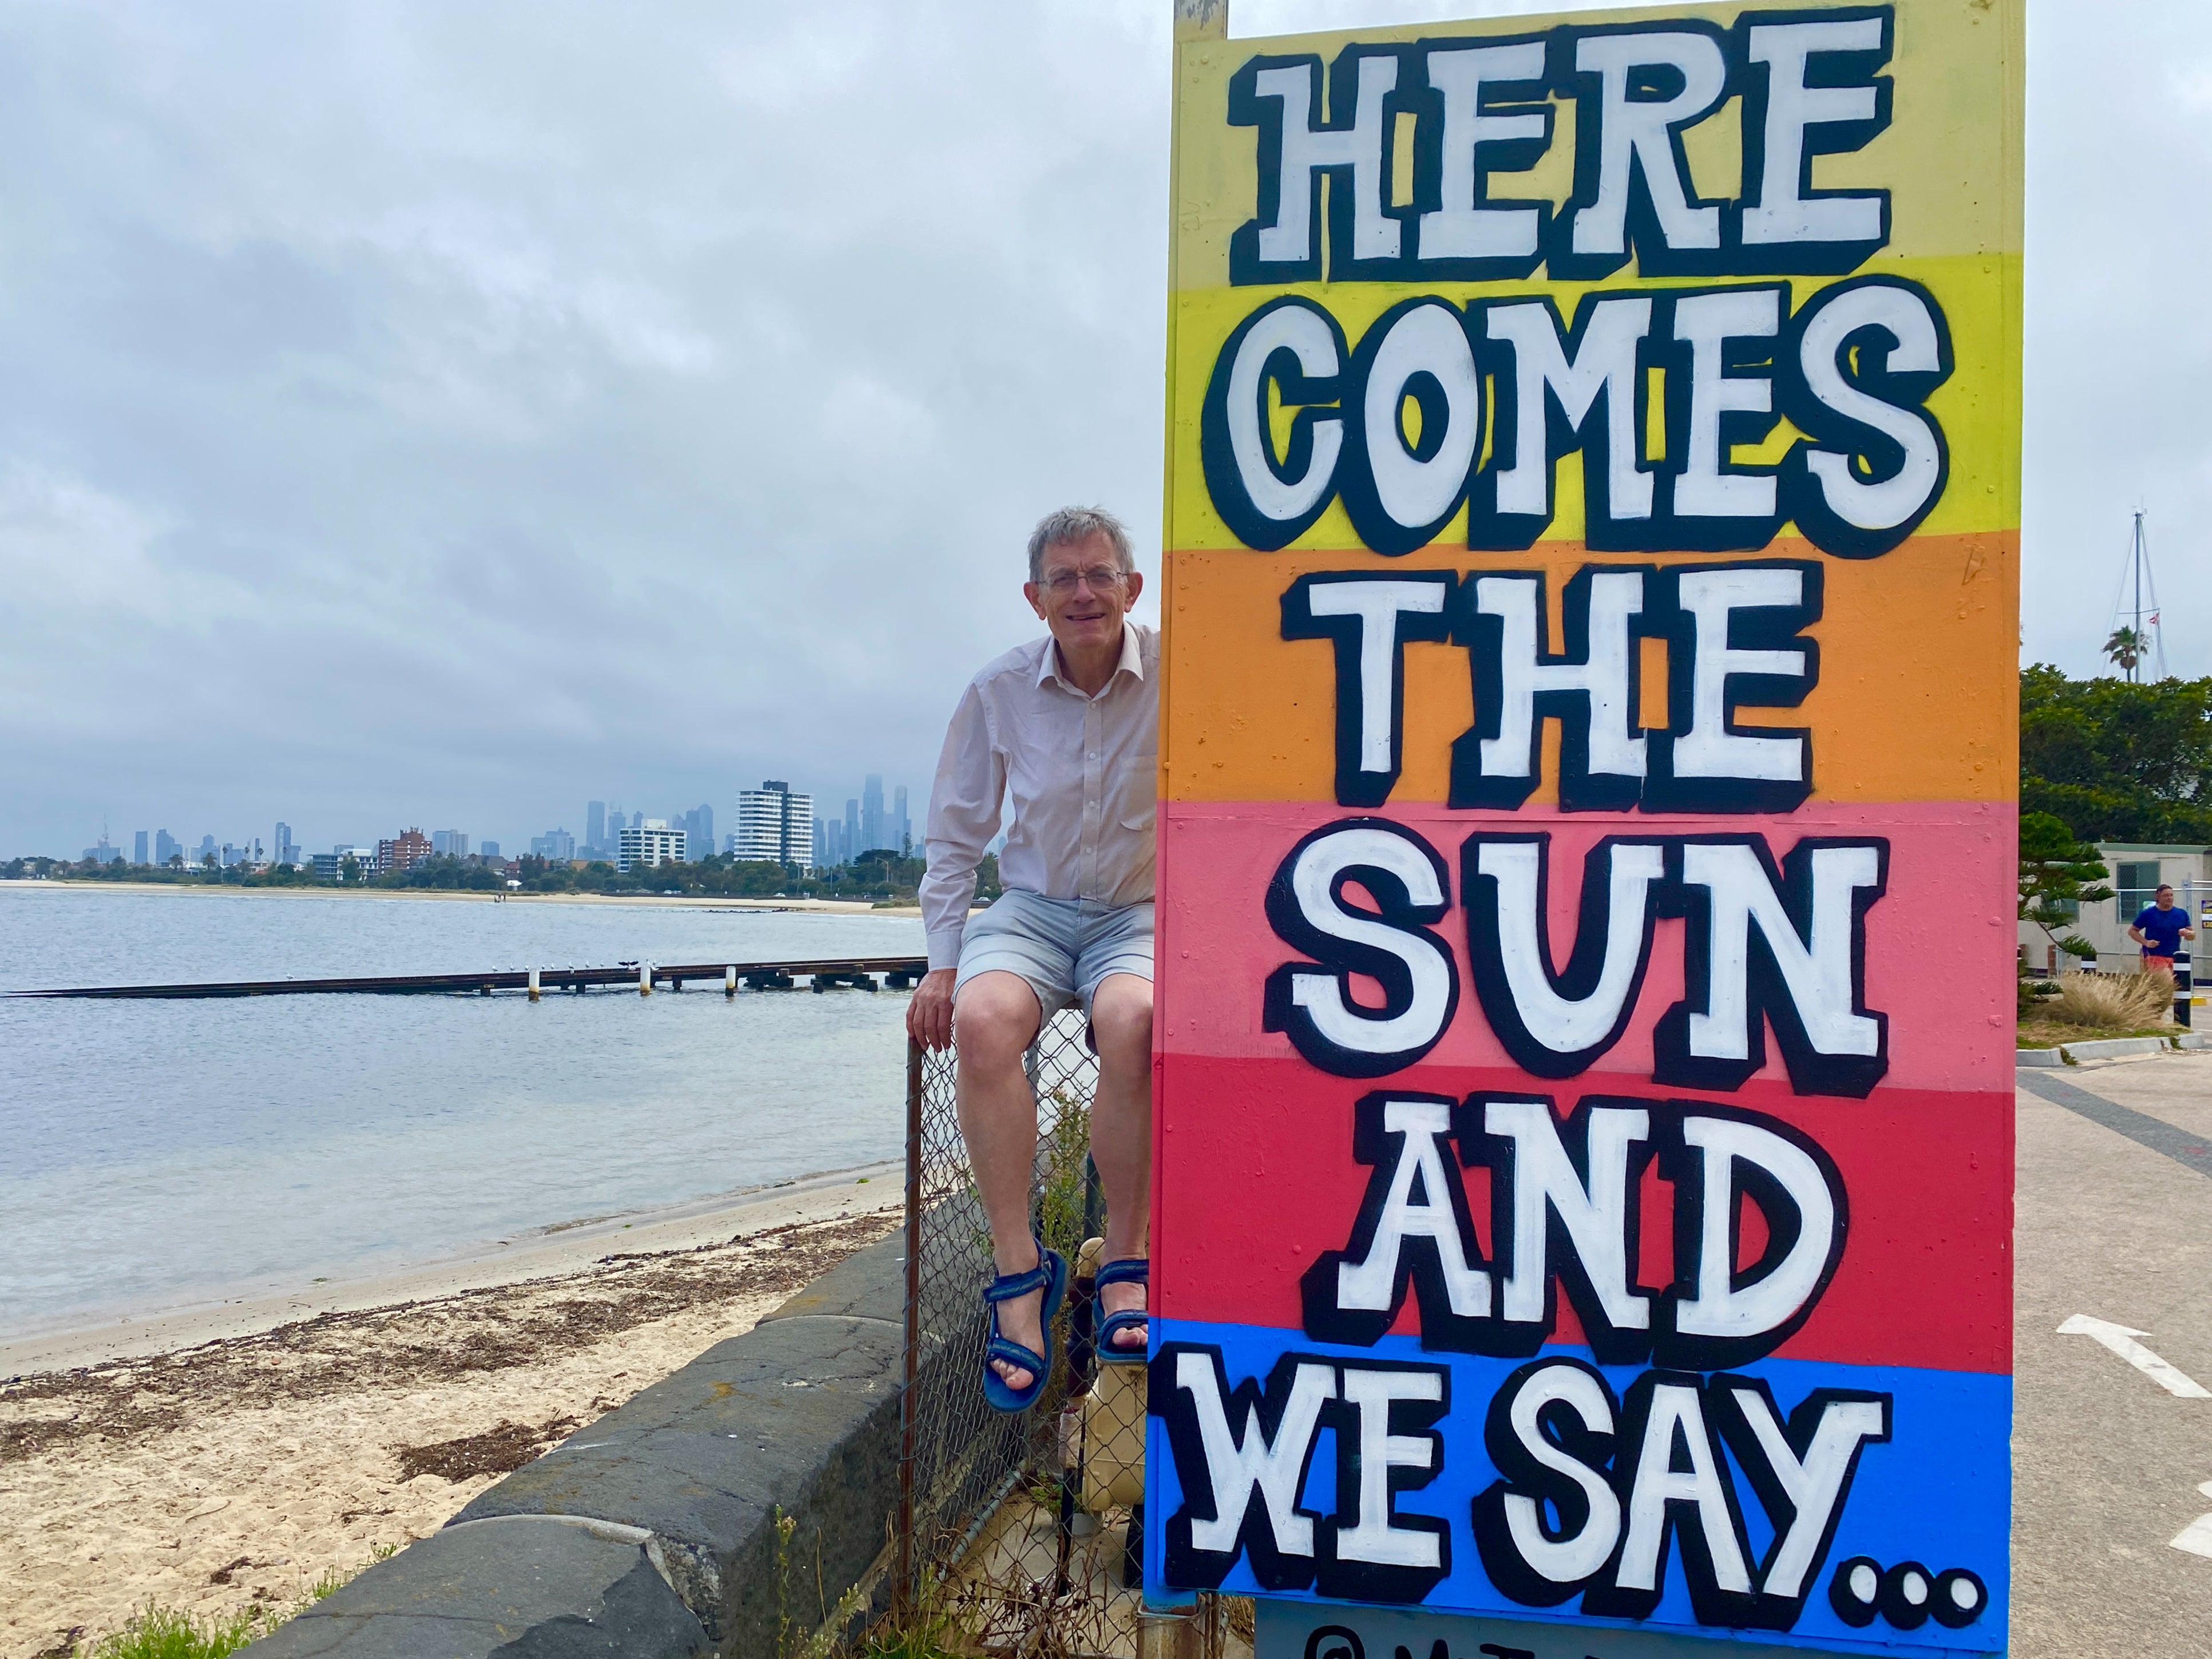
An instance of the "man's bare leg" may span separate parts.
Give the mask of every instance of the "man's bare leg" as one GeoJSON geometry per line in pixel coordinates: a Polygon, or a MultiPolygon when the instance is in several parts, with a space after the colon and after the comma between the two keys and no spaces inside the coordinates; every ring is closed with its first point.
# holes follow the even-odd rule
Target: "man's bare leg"
{"type": "MultiPolygon", "coordinates": [[[[1037,1034],[1042,1012],[1036,993],[1020,975],[1002,970],[977,974],[959,990],[953,1034],[957,1056],[957,1088],[960,1126],[992,1236],[995,1270],[1002,1275],[1029,1271],[1039,1261],[1030,1220],[1030,1199],[1036,1141],[1036,1101],[1024,1067],[1024,1055],[1037,1034]]],[[[1000,1331],[1008,1340],[1042,1353],[1042,1291],[997,1304],[1000,1331]]],[[[1032,1379],[1029,1370],[994,1360],[993,1366],[1011,1389],[1024,1389],[1032,1379]]]]}
{"type": "MultiPolygon", "coordinates": [[[[1108,1209],[1103,1260],[1107,1261],[1147,1257],[1149,1233],[1149,1183],[1152,1148],[1152,1028],[1153,988],[1152,981],[1133,974],[1113,974],[1101,982],[1092,998],[1091,1028],[1100,1061],[1100,1076],[1091,1121],[1091,1149],[1108,1209]]],[[[1146,1285],[1118,1282],[1099,1291],[1103,1314],[1146,1307],[1146,1285]]],[[[1130,1352],[1143,1352],[1132,1333],[1122,1333],[1116,1347],[1130,1352]]]]}

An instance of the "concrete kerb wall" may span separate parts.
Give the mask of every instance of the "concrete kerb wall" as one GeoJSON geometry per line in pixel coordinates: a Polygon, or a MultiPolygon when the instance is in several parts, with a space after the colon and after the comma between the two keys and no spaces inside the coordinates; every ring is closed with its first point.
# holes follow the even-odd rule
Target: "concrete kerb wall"
{"type": "Polygon", "coordinates": [[[888,1602],[890,1522],[896,1495],[903,1273],[897,1236],[855,1255],[763,1318],[752,1332],[724,1341],[477,1497],[443,1528],[362,1575],[249,1650],[256,1659],[683,1659],[710,1650],[730,1659],[760,1659],[849,1633],[888,1602]]]}

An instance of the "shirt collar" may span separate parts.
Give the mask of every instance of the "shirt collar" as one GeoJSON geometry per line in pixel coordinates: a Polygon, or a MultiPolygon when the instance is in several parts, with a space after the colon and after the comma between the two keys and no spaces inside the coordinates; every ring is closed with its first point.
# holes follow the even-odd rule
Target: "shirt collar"
{"type": "MultiPolygon", "coordinates": [[[[1115,676],[1126,672],[1141,682],[1145,677],[1141,650],[1134,627],[1125,618],[1122,629],[1122,646],[1115,676]]],[[[1048,681],[1056,680],[1071,690],[1082,695],[1075,686],[1060,673],[1057,641],[1048,633],[1045,639],[1035,683],[1040,689],[1048,681]]],[[[1109,687],[1115,677],[1109,677],[1109,687]]]]}

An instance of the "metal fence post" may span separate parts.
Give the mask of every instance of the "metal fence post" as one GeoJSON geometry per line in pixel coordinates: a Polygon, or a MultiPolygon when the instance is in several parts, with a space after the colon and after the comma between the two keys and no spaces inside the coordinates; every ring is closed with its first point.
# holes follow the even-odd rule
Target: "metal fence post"
{"type": "Polygon", "coordinates": [[[922,1158],[923,1049],[910,1038],[907,1058],[905,1209],[904,1229],[905,1274],[897,1511],[895,1522],[893,1617],[902,1623],[912,1615],[915,1571],[915,1385],[919,1364],[921,1257],[922,1240],[922,1158]]]}

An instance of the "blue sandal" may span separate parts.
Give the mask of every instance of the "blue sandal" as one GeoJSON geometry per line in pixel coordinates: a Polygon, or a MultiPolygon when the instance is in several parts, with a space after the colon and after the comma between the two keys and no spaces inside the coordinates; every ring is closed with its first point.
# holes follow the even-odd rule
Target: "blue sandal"
{"type": "MultiPolygon", "coordinates": [[[[1149,1310],[1141,1307],[1118,1310],[1106,1315],[1095,1339],[1095,1351],[1101,1364],[1144,1365],[1146,1362],[1148,1345],[1131,1347],[1117,1340],[1118,1334],[1134,1328],[1143,1329],[1149,1339],[1149,1310]]],[[[1094,1277],[1097,1291],[1119,1282],[1148,1285],[1148,1259],[1123,1259],[1102,1265],[1094,1277]]]]}
{"type": "Polygon", "coordinates": [[[1067,1270],[1065,1258],[1039,1243],[1039,1264],[1027,1272],[996,1276],[982,1292],[989,1316],[990,1335],[984,1352],[982,1364],[983,1392],[987,1402],[993,1409],[1007,1413],[1022,1413],[1036,1403],[1048,1379],[1053,1360],[1052,1322],[1067,1288],[1067,1270]],[[1044,1292],[1041,1306],[1043,1352],[1040,1354],[1000,1334],[996,1304],[1034,1292],[1042,1286],[1044,1292]],[[994,1359],[1029,1370],[1032,1380],[1024,1389],[1013,1389],[993,1367],[994,1359]]]}

